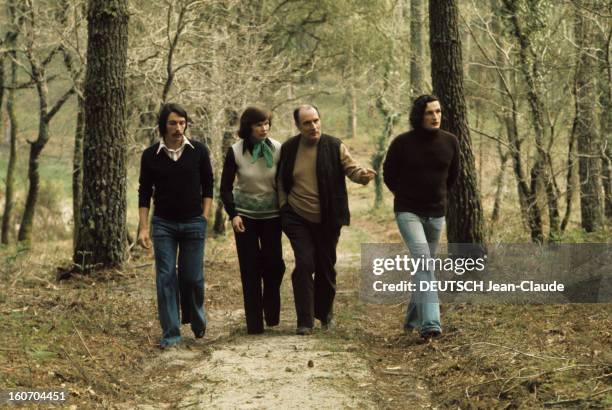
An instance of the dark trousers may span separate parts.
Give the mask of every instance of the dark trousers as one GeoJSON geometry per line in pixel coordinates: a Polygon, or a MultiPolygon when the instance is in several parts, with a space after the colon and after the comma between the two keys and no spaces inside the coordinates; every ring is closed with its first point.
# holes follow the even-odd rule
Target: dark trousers
{"type": "Polygon", "coordinates": [[[263,315],[268,326],[273,326],[279,324],[280,306],[280,288],[285,269],[285,265],[282,257],[281,232],[280,218],[264,219],[253,219],[241,215],[246,232],[235,233],[235,237],[240,269],[248,333],[261,333],[264,327],[263,315]]]}
{"type": "Polygon", "coordinates": [[[295,268],[292,274],[292,281],[297,318],[297,326],[313,328],[315,318],[325,323],[332,319],[333,311],[333,303],[336,291],[336,273],[335,269],[336,257],[336,249],[340,233],[340,227],[332,228],[308,221],[293,211],[290,206],[285,205],[281,213],[281,217],[283,230],[289,239],[295,255],[295,268]]]}

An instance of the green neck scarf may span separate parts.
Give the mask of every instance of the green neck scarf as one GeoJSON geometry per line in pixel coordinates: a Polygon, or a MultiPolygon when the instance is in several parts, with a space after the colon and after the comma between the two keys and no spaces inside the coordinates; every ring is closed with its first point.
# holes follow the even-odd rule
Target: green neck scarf
{"type": "Polygon", "coordinates": [[[255,163],[260,157],[263,157],[266,163],[266,168],[271,168],[274,166],[273,153],[271,149],[268,145],[265,140],[259,141],[254,143],[252,150],[252,159],[251,163],[255,163]]]}

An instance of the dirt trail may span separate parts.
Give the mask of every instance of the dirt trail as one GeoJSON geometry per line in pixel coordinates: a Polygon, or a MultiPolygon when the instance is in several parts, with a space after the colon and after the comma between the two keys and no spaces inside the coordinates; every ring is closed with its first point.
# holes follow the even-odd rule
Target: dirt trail
{"type": "Polygon", "coordinates": [[[183,386],[179,401],[173,398],[172,402],[137,406],[142,409],[171,407],[176,408],[228,408],[235,409],[285,408],[377,408],[368,390],[372,388],[373,376],[366,361],[359,357],[356,346],[348,342],[339,344],[335,338],[333,343],[326,340],[323,333],[307,336],[293,335],[289,323],[281,323],[279,330],[268,330],[262,335],[232,335],[214,325],[228,319],[239,319],[236,312],[209,312],[211,327],[210,335],[202,341],[186,341],[181,348],[164,352],[144,369],[147,373],[167,376],[155,379],[149,389],[163,388],[166,383],[183,386]]]}
{"type": "Polygon", "coordinates": [[[213,352],[212,357],[189,371],[187,377],[197,380],[181,404],[197,403],[203,405],[226,408],[260,408],[273,406],[280,408],[371,408],[375,406],[368,400],[366,391],[355,390],[356,384],[364,386],[371,376],[365,362],[349,352],[333,352],[319,348],[313,339],[286,335],[264,339],[244,338],[241,342],[221,346],[213,352]]]}

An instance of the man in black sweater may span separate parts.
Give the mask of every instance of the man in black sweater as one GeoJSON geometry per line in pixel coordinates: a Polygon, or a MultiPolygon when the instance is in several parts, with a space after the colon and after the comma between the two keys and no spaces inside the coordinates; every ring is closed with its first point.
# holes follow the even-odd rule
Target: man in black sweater
{"type": "Polygon", "coordinates": [[[148,249],[152,247],[149,237],[149,211],[151,196],[155,205],[152,223],[152,235],[155,258],[158,311],[162,332],[160,346],[164,348],[180,343],[179,299],[182,313],[182,323],[189,323],[196,338],[204,337],[206,322],[204,307],[204,280],[203,271],[204,243],[213,190],[213,174],[208,150],[202,143],[184,137],[189,118],[185,110],[177,104],[164,104],[159,114],[158,123],[161,140],[146,149],[142,154],[139,184],[139,244],[148,249]],[[177,249],[178,253],[178,273],[177,268],[177,249]]]}
{"type": "MultiPolygon", "coordinates": [[[[438,98],[431,95],[422,95],[415,100],[410,115],[410,121],[413,129],[396,137],[390,145],[383,167],[384,182],[394,195],[394,211],[400,232],[413,258],[430,258],[435,256],[439,238],[444,226],[448,192],[454,184],[459,174],[459,147],[457,137],[440,129],[442,112],[438,98]]],[[[436,292],[420,292],[420,283],[435,281],[434,270],[424,269],[413,273],[416,290],[412,294],[403,328],[408,331],[414,328],[419,329],[421,336],[426,339],[439,336],[441,332],[439,306],[436,292]]]]}

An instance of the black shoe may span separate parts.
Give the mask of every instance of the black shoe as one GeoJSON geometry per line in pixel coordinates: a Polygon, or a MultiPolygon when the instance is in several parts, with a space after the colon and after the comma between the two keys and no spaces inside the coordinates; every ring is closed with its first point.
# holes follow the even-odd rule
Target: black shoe
{"type": "Polygon", "coordinates": [[[441,331],[439,330],[433,329],[429,329],[431,330],[427,330],[422,333],[421,336],[422,339],[428,341],[437,338],[441,336],[441,331]]]}
{"type": "Polygon", "coordinates": [[[247,334],[251,335],[260,334],[264,333],[264,329],[262,328],[259,328],[255,329],[247,329],[247,334]]]}
{"type": "Polygon", "coordinates": [[[205,328],[197,332],[194,332],[194,335],[196,339],[199,339],[204,337],[206,329],[205,328]]]}
{"type": "Polygon", "coordinates": [[[160,343],[159,348],[164,351],[179,350],[180,346],[179,347],[179,343],[173,343],[171,344],[161,344],[160,343]]]}
{"type": "Polygon", "coordinates": [[[312,330],[313,331],[311,327],[307,327],[303,326],[302,327],[298,327],[296,330],[296,334],[299,335],[308,335],[312,334],[312,330]]]}
{"type": "Polygon", "coordinates": [[[336,325],[335,321],[332,319],[331,319],[326,322],[321,321],[321,326],[322,330],[326,331],[335,329],[336,325]]]}

